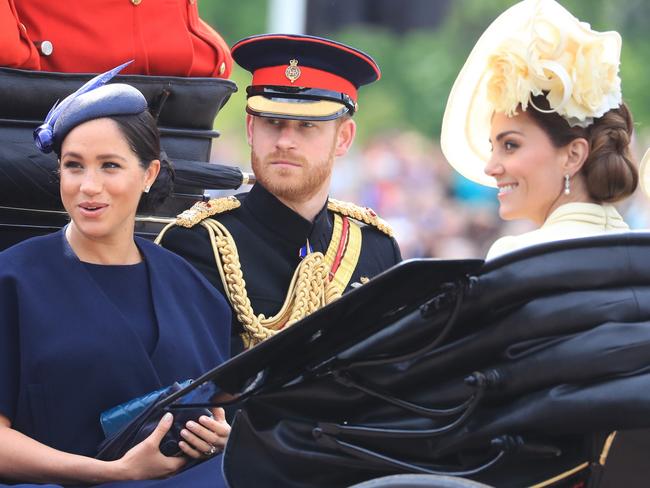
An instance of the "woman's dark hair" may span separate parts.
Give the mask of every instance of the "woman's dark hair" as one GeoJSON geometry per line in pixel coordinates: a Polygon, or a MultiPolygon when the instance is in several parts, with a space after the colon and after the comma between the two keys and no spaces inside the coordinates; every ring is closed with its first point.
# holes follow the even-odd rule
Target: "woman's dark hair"
{"type": "MultiPolygon", "coordinates": [[[[609,110],[587,127],[571,127],[563,117],[554,112],[544,113],[529,105],[527,112],[533,119],[547,134],[555,147],[563,147],[578,138],[585,138],[589,145],[589,153],[581,170],[589,196],[596,202],[615,202],[625,198],[632,194],[638,185],[638,171],[631,155],[630,145],[633,129],[633,122],[631,114],[624,102],[619,108],[609,110]]],[[[535,107],[545,111],[550,108],[547,97],[543,94],[532,98],[535,107]]]]}
{"type": "Polygon", "coordinates": [[[175,174],[170,162],[166,158],[166,154],[161,152],[159,131],[155,119],[148,110],[136,115],[120,115],[107,117],[115,121],[130,147],[137,156],[143,169],[147,169],[153,160],[159,159],[161,164],[160,171],[149,192],[143,194],[137,211],[151,211],[158,207],[172,193],[175,174]]]}

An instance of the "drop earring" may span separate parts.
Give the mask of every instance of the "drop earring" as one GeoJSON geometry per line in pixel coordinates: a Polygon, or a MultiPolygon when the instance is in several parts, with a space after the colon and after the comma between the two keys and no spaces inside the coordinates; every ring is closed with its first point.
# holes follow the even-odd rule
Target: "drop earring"
{"type": "Polygon", "coordinates": [[[569,195],[571,191],[570,190],[570,176],[567,174],[565,174],[564,181],[564,193],[565,195],[569,195]]]}
{"type": "Polygon", "coordinates": [[[145,193],[149,193],[150,189],[150,186],[148,185],[144,188],[143,192],[145,193]]]}

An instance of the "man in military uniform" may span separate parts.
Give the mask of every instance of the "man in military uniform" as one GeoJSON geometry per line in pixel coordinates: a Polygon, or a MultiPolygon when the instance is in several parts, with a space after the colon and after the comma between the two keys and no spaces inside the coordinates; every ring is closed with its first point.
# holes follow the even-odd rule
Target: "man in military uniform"
{"type": "Polygon", "coordinates": [[[354,140],[356,127],[352,117],[357,108],[357,89],[380,78],[380,71],[373,59],[356,49],[323,38],[273,34],[247,38],[234,45],[231,51],[235,61],[253,74],[252,84],[247,89],[247,135],[251,149],[252,165],[257,181],[248,194],[197,203],[161,232],[157,240],[165,247],[183,256],[196,266],[229,300],[233,309],[234,353],[253,346],[335,299],[357,283],[362,283],[400,261],[400,252],[388,226],[370,209],[327,198],[335,158],[345,155],[354,140]]]}

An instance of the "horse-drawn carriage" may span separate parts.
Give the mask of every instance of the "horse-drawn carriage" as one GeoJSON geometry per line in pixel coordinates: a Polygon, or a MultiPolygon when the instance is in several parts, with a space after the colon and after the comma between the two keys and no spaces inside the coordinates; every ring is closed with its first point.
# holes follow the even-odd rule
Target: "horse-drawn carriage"
{"type": "MultiPolygon", "coordinates": [[[[159,400],[150,414],[209,403],[217,391],[230,393],[234,417],[233,430],[224,455],[224,472],[232,488],[255,486],[347,486],[390,475],[409,473],[426,476],[375,481],[373,486],[476,486],[477,482],[495,486],[618,486],[639,480],[640,465],[632,458],[638,450],[620,454],[650,423],[646,414],[650,405],[650,299],[650,266],[648,262],[650,235],[631,233],[551,243],[523,250],[484,264],[482,260],[455,261],[421,260],[404,262],[270,339],[204,375],[187,388],[159,400]],[[618,450],[622,462],[611,464],[618,450]]],[[[0,68],[0,248],[61,227],[66,221],[56,189],[56,161],[32,149],[32,132],[55,100],[74,90],[85,75],[39,73],[0,68]]],[[[237,169],[215,175],[207,161],[213,136],[212,120],[236,87],[227,80],[121,76],[144,93],[160,124],[164,149],[178,168],[175,198],[138,221],[138,234],[153,237],[161,224],[199,198],[207,187],[237,188],[244,180],[237,169]]]]}
{"type": "Polygon", "coordinates": [[[500,487],[541,486],[641,486],[646,467],[642,459],[647,427],[650,312],[648,305],[650,270],[643,259],[650,249],[650,234],[632,233],[552,243],[533,247],[484,264],[481,260],[448,261],[416,260],[404,262],[272,338],[206,374],[185,391],[161,401],[160,408],[172,410],[203,401],[220,389],[236,395],[233,429],[224,456],[225,477],[232,487],[273,486],[303,487],[348,486],[389,475],[363,486],[475,486],[475,482],[500,487]],[[388,476],[408,472],[406,477],[388,476]]]}

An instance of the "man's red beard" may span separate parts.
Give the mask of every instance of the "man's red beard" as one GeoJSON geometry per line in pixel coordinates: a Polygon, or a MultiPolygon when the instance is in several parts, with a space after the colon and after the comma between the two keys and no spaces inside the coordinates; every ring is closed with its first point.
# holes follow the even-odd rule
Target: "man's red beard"
{"type": "Polygon", "coordinates": [[[321,189],[324,182],[328,180],[333,166],[334,148],[333,146],[327,159],[317,164],[310,164],[304,157],[280,151],[276,151],[262,160],[251,150],[252,168],[258,182],[277,197],[293,201],[304,201],[308,199],[321,189]],[[287,168],[273,168],[271,161],[284,161],[298,165],[299,169],[294,170],[287,168]]]}

